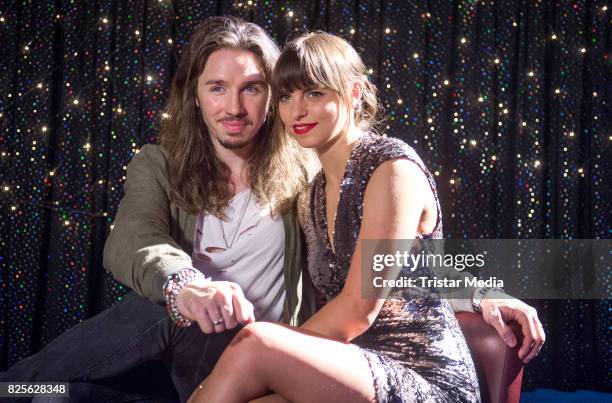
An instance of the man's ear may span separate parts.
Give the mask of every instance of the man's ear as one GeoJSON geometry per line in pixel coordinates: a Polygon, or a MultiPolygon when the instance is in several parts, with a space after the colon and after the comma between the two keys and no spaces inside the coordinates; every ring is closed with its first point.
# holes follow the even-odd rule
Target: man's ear
{"type": "Polygon", "coordinates": [[[353,110],[359,108],[363,91],[363,83],[358,80],[353,83],[353,84],[351,92],[351,98],[353,110]]]}

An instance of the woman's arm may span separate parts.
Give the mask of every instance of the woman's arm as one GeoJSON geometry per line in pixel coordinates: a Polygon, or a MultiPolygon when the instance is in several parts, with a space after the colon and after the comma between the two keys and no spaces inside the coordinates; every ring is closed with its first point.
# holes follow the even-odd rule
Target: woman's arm
{"type": "MultiPolygon", "coordinates": [[[[340,341],[349,342],[367,330],[376,318],[384,302],[383,298],[363,298],[361,285],[362,275],[362,240],[393,239],[415,239],[420,219],[431,191],[430,187],[424,174],[416,164],[408,160],[399,159],[387,161],[379,166],[374,172],[366,188],[361,228],[345,284],[340,294],[329,302],[301,327],[340,341]]],[[[363,269],[371,272],[371,266],[363,269]]]]}

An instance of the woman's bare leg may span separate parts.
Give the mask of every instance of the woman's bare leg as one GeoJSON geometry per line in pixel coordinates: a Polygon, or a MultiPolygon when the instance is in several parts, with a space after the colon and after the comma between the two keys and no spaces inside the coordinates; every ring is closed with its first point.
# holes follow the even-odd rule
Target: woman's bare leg
{"type": "Polygon", "coordinates": [[[268,395],[258,398],[249,401],[249,403],[293,403],[288,400],[277,394],[268,394],[268,395]]]}
{"type": "Polygon", "coordinates": [[[249,325],[242,329],[224,352],[212,373],[191,396],[189,403],[208,402],[246,402],[273,392],[294,403],[307,402],[370,402],[374,400],[375,391],[369,365],[361,353],[353,346],[321,337],[314,336],[298,329],[270,323],[258,322],[249,325]]]}

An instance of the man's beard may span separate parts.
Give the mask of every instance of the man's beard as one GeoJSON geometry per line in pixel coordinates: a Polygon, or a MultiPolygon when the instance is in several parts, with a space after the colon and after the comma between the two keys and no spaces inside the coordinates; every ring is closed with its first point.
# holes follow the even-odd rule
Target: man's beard
{"type": "MultiPolygon", "coordinates": [[[[221,146],[227,149],[234,150],[236,150],[244,148],[249,145],[250,141],[249,140],[239,141],[240,142],[228,141],[224,140],[218,136],[217,135],[217,140],[221,146]]],[[[253,140],[252,138],[251,141],[253,140]]]]}

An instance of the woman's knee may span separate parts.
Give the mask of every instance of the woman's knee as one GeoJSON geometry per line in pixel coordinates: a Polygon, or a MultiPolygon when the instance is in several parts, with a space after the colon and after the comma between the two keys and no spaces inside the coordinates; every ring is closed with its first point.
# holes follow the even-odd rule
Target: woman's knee
{"type": "Polygon", "coordinates": [[[247,325],[238,332],[223,354],[228,365],[239,367],[248,367],[259,366],[271,359],[276,349],[279,337],[278,333],[283,329],[281,326],[270,323],[262,322],[256,322],[247,325]]]}
{"type": "Polygon", "coordinates": [[[239,346],[242,348],[253,348],[251,347],[265,348],[270,346],[274,340],[278,338],[279,334],[284,329],[282,326],[266,322],[255,322],[245,326],[240,330],[232,341],[230,346],[239,346]]]}
{"type": "Polygon", "coordinates": [[[253,356],[256,351],[260,356],[263,346],[262,340],[264,331],[258,323],[254,323],[246,326],[239,331],[227,347],[223,354],[223,358],[225,358],[226,363],[232,366],[244,367],[252,365],[255,361],[253,356]]]}

